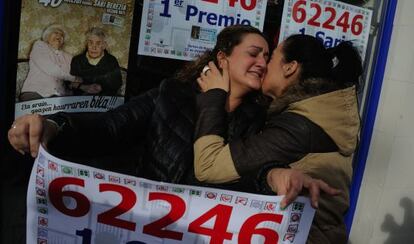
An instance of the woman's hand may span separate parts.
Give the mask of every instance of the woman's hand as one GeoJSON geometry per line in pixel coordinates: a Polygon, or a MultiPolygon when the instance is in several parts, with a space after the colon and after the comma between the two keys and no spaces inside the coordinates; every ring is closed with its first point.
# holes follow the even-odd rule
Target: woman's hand
{"type": "Polygon", "coordinates": [[[89,94],[97,94],[101,92],[102,90],[102,89],[101,85],[94,83],[89,85],[83,84],[81,84],[79,88],[80,89],[85,92],[89,94]]]}
{"type": "Polygon", "coordinates": [[[48,120],[45,120],[41,115],[33,114],[25,115],[20,117],[15,120],[8,132],[8,137],[9,141],[13,148],[19,152],[24,155],[26,152],[30,153],[32,157],[36,157],[38,153],[39,147],[41,142],[46,146],[49,141],[56,135],[58,130],[58,126],[54,123],[48,120]]]}
{"type": "Polygon", "coordinates": [[[298,170],[294,169],[274,168],[268,172],[267,177],[267,184],[271,187],[273,191],[279,195],[285,195],[281,202],[281,208],[283,209],[287,207],[291,202],[295,200],[297,196],[301,193],[303,188],[307,188],[310,194],[311,203],[314,208],[318,208],[318,203],[320,192],[321,190],[326,193],[330,195],[337,195],[341,193],[341,191],[337,189],[331,187],[323,181],[318,179],[314,179],[308,175],[298,170]]]}
{"type": "Polygon", "coordinates": [[[197,80],[198,83],[202,91],[205,92],[209,90],[218,88],[228,92],[230,88],[230,84],[228,72],[228,64],[226,60],[222,60],[221,62],[222,70],[222,74],[220,71],[214,63],[214,62],[210,61],[208,64],[208,68],[206,67],[197,80]]]}
{"type": "Polygon", "coordinates": [[[69,87],[71,89],[79,89],[79,88],[83,81],[81,77],[76,77],[74,81],[70,82],[69,87]]]}

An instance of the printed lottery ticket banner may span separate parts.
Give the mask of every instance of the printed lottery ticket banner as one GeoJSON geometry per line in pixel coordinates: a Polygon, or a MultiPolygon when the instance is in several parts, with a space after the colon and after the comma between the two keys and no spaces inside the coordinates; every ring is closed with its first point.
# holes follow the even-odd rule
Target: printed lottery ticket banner
{"type": "Polygon", "coordinates": [[[84,244],[93,243],[105,244],[114,243],[134,244],[151,243],[238,243],[242,244],[253,243],[305,243],[315,211],[311,206],[308,198],[300,197],[283,211],[279,207],[281,197],[252,194],[208,188],[164,183],[152,181],[81,165],[61,160],[48,154],[44,149],[40,147],[39,154],[35,161],[30,179],[27,198],[27,243],[80,243],[84,244]]]}
{"type": "Polygon", "coordinates": [[[144,2],[141,24],[138,50],[138,54],[143,55],[170,58],[184,60],[191,60],[213,47],[216,41],[216,37],[220,30],[227,26],[237,24],[251,25],[261,30],[263,29],[267,0],[231,0],[227,1],[217,0],[149,0],[144,2]]]}
{"type": "Polygon", "coordinates": [[[15,104],[15,118],[27,114],[37,114],[44,115],[53,114],[59,112],[104,112],[116,108],[124,103],[124,97],[106,96],[71,96],[69,97],[55,97],[29,101],[25,102],[19,102],[15,104]]]}
{"type": "Polygon", "coordinates": [[[285,0],[280,33],[279,43],[291,35],[296,34],[305,34],[314,36],[322,41],[326,47],[333,47],[344,41],[352,41],[353,45],[358,49],[363,60],[365,57],[369,34],[372,14],[372,10],[367,9],[336,1],[330,0],[285,0]]]}

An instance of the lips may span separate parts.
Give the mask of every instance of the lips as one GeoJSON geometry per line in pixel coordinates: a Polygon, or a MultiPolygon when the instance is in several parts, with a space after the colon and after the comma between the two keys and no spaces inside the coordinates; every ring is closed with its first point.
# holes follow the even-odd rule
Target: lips
{"type": "Polygon", "coordinates": [[[262,71],[250,71],[247,73],[253,74],[259,78],[262,79],[264,75],[264,72],[262,71]]]}

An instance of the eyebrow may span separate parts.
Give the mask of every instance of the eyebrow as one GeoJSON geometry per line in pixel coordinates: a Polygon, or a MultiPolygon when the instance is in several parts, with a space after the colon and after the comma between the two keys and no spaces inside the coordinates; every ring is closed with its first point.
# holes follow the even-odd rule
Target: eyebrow
{"type": "Polygon", "coordinates": [[[248,46],[250,47],[258,49],[261,51],[263,51],[264,48],[262,47],[257,46],[253,45],[250,45],[252,46],[248,46]]]}
{"type": "MultiPolygon", "coordinates": [[[[254,48],[260,50],[258,51],[263,51],[264,49],[265,48],[258,46],[252,45],[247,48],[254,48]]],[[[270,56],[270,52],[268,51],[264,53],[265,55],[270,56]]]]}

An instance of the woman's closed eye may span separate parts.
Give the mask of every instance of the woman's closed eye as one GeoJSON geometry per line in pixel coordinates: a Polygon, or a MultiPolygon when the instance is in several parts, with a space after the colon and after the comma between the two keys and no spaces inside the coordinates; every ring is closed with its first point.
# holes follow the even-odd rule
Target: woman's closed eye
{"type": "Polygon", "coordinates": [[[265,51],[262,47],[252,46],[247,49],[247,51],[248,55],[255,58],[261,55],[262,55],[265,60],[268,61],[269,59],[269,52],[265,51]]]}
{"type": "Polygon", "coordinates": [[[261,50],[257,48],[253,48],[247,51],[247,52],[249,56],[253,57],[257,57],[261,52],[261,50]]]}

